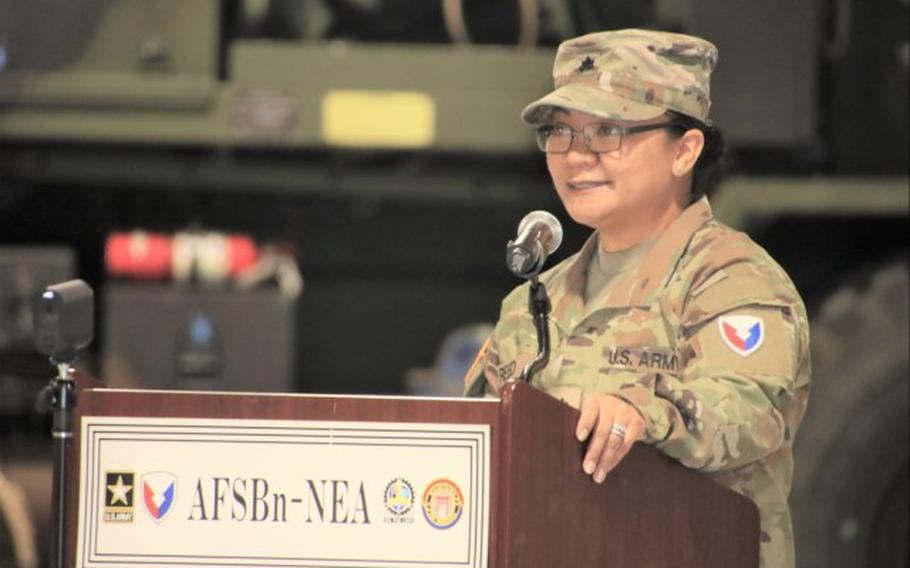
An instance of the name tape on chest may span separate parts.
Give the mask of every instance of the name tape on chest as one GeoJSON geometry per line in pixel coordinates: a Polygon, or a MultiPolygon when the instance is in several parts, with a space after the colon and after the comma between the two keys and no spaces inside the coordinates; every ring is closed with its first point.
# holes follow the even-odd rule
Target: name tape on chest
{"type": "Polygon", "coordinates": [[[611,367],[634,367],[678,373],[680,369],[680,359],[678,354],[672,351],[647,348],[615,347],[606,347],[602,353],[611,367]]]}

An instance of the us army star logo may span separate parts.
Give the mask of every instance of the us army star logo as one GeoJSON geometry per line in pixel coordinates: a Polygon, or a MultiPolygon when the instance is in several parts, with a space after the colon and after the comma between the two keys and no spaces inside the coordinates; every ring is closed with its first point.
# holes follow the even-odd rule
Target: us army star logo
{"type": "Polygon", "coordinates": [[[118,474],[116,483],[112,485],[108,485],[107,487],[110,492],[110,505],[113,506],[121,503],[126,506],[130,506],[130,501],[128,498],[128,493],[132,490],[132,486],[124,483],[123,476],[118,474]]]}
{"type": "Polygon", "coordinates": [[[103,518],[106,523],[131,523],[133,519],[134,473],[122,471],[106,471],[105,476],[105,499],[103,513],[103,518]]]}
{"type": "Polygon", "coordinates": [[[590,71],[595,69],[594,59],[588,55],[581,63],[575,72],[581,73],[586,71],[590,71]]]}

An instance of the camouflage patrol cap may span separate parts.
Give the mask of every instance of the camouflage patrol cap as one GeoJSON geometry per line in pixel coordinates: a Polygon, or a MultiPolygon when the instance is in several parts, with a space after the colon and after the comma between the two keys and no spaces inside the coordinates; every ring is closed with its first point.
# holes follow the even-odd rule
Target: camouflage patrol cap
{"type": "Polygon", "coordinates": [[[527,106],[522,112],[522,120],[532,126],[548,122],[554,108],[580,111],[609,119],[642,120],[654,118],[669,109],[706,122],[710,105],[709,78],[719,55],[713,44],[699,38],[681,34],[635,29],[613,31],[592,33],[563,42],[558,48],[553,70],[555,91],[527,106]]]}

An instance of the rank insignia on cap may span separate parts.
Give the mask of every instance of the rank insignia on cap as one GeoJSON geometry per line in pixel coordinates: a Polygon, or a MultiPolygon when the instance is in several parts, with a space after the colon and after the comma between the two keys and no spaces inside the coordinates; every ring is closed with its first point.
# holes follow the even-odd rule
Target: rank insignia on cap
{"type": "Polygon", "coordinates": [[[583,73],[581,72],[591,71],[595,69],[594,61],[592,57],[588,56],[581,62],[579,66],[576,70],[577,73],[583,73]]]}
{"type": "Polygon", "coordinates": [[[740,315],[722,316],[717,319],[721,336],[725,344],[736,353],[744,357],[748,356],[758,350],[762,344],[765,336],[763,320],[759,317],[740,315]]]}

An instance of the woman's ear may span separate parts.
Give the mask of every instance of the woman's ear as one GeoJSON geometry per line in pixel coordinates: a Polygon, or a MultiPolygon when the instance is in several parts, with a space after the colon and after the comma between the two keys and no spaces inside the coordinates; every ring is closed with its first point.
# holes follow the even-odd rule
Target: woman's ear
{"type": "Polygon", "coordinates": [[[681,138],[677,140],[677,151],[672,168],[673,174],[678,177],[684,176],[690,173],[694,167],[704,147],[705,140],[703,131],[696,129],[689,129],[681,138]]]}

